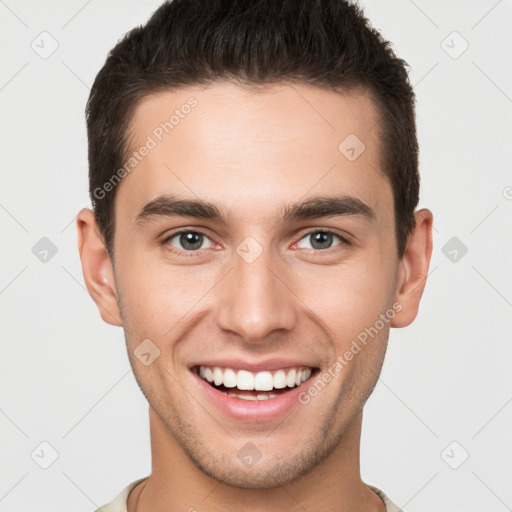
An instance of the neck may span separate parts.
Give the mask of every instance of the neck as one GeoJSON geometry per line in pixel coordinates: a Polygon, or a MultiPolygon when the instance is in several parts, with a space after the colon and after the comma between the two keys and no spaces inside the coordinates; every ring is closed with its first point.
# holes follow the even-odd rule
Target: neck
{"type": "Polygon", "coordinates": [[[319,463],[313,470],[287,485],[271,489],[244,489],[228,486],[207,475],[196,466],[169,432],[157,414],[150,408],[150,429],[152,453],[152,474],[130,493],[127,503],[128,512],[160,512],[171,510],[186,510],[204,512],[220,512],[229,509],[241,509],[247,512],[268,512],[278,510],[283,512],[308,511],[313,512],[330,510],[338,512],[371,511],[380,512],[386,510],[380,498],[363,483],[360,476],[359,455],[362,413],[358,415],[345,431],[341,440],[333,452],[319,463]]]}

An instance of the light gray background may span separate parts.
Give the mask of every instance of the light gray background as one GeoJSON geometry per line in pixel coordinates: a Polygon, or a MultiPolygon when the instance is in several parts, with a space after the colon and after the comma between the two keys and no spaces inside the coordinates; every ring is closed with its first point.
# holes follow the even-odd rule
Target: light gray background
{"type": "MultiPolygon", "coordinates": [[[[435,213],[435,245],[429,278],[419,316],[411,327],[392,331],[382,377],[366,408],[362,445],[362,472],[365,480],[381,488],[409,512],[441,510],[460,511],[512,511],[512,379],[511,375],[512,251],[512,63],[512,2],[508,0],[454,1],[370,0],[362,2],[370,19],[411,67],[410,75],[416,91],[422,179],[421,207],[428,207],[435,213]],[[442,249],[454,236],[468,248],[467,255],[452,246],[442,249]]],[[[125,31],[146,21],[160,1],[53,0],[47,2],[0,0],[1,65],[0,70],[0,211],[1,233],[0,302],[2,353],[0,359],[1,511],[90,511],[112,499],[128,483],[151,472],[147,406],[130,370],[122,330],[103,323],[85,288],[76,246],[75,215],[81,207],[88,206],[86,137],[84,109],[90,86],[110,50],[125,31]],[[49,238],[59,251],[44,264],[31,249],[43,237],[49,238]],[[51,49],[51,40],[45,31],[58,42],[58,49],[44,60],[30,45],[51,49]],[[52,449],[40,443],[48,442],[59,456],[46,470],[39,466],[51,463],[52,449]]]]}

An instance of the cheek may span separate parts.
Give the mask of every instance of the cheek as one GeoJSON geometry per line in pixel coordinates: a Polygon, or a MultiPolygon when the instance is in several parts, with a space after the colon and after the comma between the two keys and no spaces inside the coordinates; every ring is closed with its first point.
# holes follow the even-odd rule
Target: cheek
{"type": "Polygon", "coordinates": [[[124,320],[136,333],[149,338],[162,339],[168,335],[170,329],[178,323],[186,322],[189,316],[193,316],[194,307],[203,302],[211,285],[202,271],[184,266],[176,268],[166,265],[150,263],[142,258],[127,258],[120,264],[117,278],[119,294],[122,300],[124,320]]]}
{"type": "Polygon", "coordinates": [[[393,273],[377,258],[366,262],[360,261],[354,261],[335,267],[328,268],[321,271],[308,273],[307,277],[302,276],[300,280],[301,284],[297,295],[302,298],[304,303],[321,319],[322,323],[328,326],[332,334],[341,345],[348,343],[367,327],[374,325],[381,315],[391,307],[393,299],[393,273]]]}

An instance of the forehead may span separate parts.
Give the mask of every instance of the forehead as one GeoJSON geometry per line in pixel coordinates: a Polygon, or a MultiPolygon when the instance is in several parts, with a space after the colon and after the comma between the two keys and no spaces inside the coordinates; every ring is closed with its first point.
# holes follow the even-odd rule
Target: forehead
{"type": "Polygon", "coordinates": [[[137,161],[124,178],[116,195],[116,202],[128,208],[133,218],[145,203],[167,193],[199,198],[223,204],[227,208],[239,209],[249,217],[256,212],[261,214],[263,208],[277,208],[284,202],[297,200],[308,195],[337,192],[357,196],[377,209],[380,203],[393,200],[389,184],[380,170],[378,129],[379,116],[369,96],[361,90],[343,94],[311,86],[280,84],[265,88],[246,89],[230,83],[215,83],[206,88],[191,87],[149,95],[139,103],[130,122],[130,143],[127,158],[138,152],[137,161]]]}

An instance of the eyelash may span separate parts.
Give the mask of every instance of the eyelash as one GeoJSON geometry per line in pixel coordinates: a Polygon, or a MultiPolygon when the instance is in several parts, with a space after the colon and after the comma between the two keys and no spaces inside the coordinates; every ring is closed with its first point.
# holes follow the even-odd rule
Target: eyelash
{"type": "MultiPolygon", "coordinates": [[[[341,240],[341,243],[331,248],[325,249],[309,249],[309,251],[313,251],[317,253],[331,253],[339,250],[343,250],[345,246],[350,246],[351,244],[348,240],[336,231],[325,229],[315,229],[303,234],[297,243],[309,236],[316,233],[320,233],[331,234],[337,237],[341,240]]],[[[199,230],[181,230],[170,234],[162,241],[162,245],[167,246],[170,240],[181,234],[190,233],[200,234],[209,239],[211,239],[207,234],[199,230]]],[[[170,251],[178,255],[189,257],[196,255],[202,249],[192,250],[190,251],[180,250],[173,247],[170,251]]]]}

